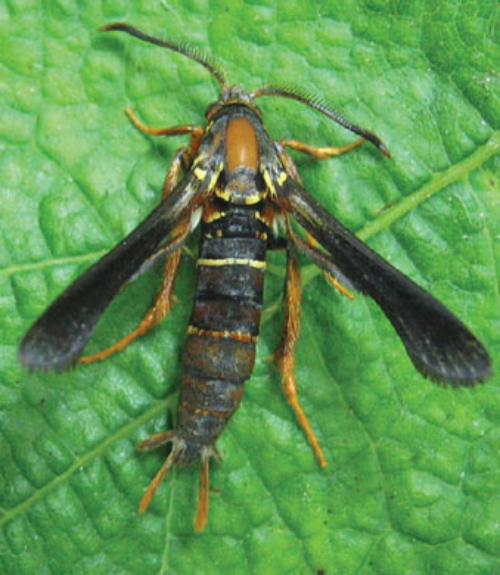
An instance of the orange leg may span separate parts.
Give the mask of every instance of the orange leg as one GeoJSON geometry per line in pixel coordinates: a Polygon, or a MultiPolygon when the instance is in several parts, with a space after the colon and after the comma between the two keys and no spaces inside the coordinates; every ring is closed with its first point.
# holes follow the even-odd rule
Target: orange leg
{"type": "Polygon", "coordinates": [[[194,525],[197,532],[203,531],[206,525],[208,519],[209,501],[209,452],[203,452],[201,458],[202,466],[200,480],[197,510],[195,516],[194,525]]]}
{"type": "Polygon", "coordinates": [[[141,131],[148,134],[156,136],[169,136],[182,135],[197,132],[195,131],[203,130],[200,126],[188,125],[190,124],[172,127],[163,127],[161,128],[148,126],[139,120],[135,115],[130,108],[126,108],[125,112],[133,124],[141,131]]]}
{"type": "Polygon", "coordinates": [[[172,127],[163,127],[161,128],[148,126],[140,121],[131,110],[130,108],[126,108],[125,112],[133,124],[141,131],[147,134],[155,136],[173,136],[191,134],[190,142],[188,146],[184,151],[183,158],[186,166],[188,166],[196,154],[198,150],[202,137],[204,133],[204,129],[200,126],[188,125],[190,124],[172,127]]]}
{"type": "Polygon", "coordinates": [[[296,415],[297,419],[314,451],[319,463],[322,467],[326,466],[326,461],[319,443],[299,402],[297,384],[294,373],[295,357],[295,348],[299,335],[301,291],[300,280],[300,270],[297,259],[292,250],[287,252],[287,268],[285,298],[285,322],[281,342],[274,355],[280,369],[283,390],[286,398],[296,415]]]}
{"type": "MultiPolygon", "coordinates": [[[[312,259],[314,258],[311,248],[317,249],[319,244],[310,234],[306,232],[307,242],[304,241],[297,236],[292,230],[290,225],[287,224],[287,234],[295,245],[300,248],[303,253],[307,255],[312,259]]],[[[342,284],[340,280],[331,273],[323,269],[322,272],[325,278],[331,286],[335,288],[340,294],[345,296],[350,300],[354,300],[354,294],[346,287],[342,284]]],[[[317,250],[320,256],[324,254],[321,250],[317,250]]],[[[341,272],[332,264],[333,268],[336,268],[340,276],[341,272]]]]}
{"type": "MultiPolygon", "coordinates": [[[[173,291],[175,280],[181,256],[181,250],[179,249],[168,256],[165,263],[164,277],[161,288],[152,307],[144,316],[136,328],[117,342],[102,351],[93,354],[80,357],[78,362],[85,364],[106,359],[112,355],[124,349],[133,341],[147,332],[166,317],[172,308],[174,296],[173,291]]],[[[170,193],[177,183],[185,150],[181,149],[177,153],[166,174],[162,190],[162,198],[170,193]]],[[[188,231],[189,221],[180,224],[173,234],[181,236],[188,231]]]]}
{"type": "Polygon", "coordinates": [[[173,289],[182,250],[178,249],[167,258],[162,286],[153,305],[147,312],[134,330],[114,344],[103,350],[90,355],[83,356],[78,359],[79,363],[87,364],[106,359],[112,355],[124,349],[137,338],[143,335],[165,318],[171,310],[174,298],[173,293],[173,289]]]}
{"type": "MultiPolygon", "coordinates": [[[[300,183],[302,183],[297,169],[290,155],[284,148],[280,156],[288,175],[300,183]]],[[[327,281],[340,293],[350,299],[354,299],[354,295],[333,275],[323,270],[323,274],[327,281]]],[[[304,151],[304,147],[308,147],[307,154],[311,149],[316,150],[325,150],[328,148],[315,148],[294,140],[285,140],[280,142],[282,146],[290,145],[286,142],[293,142],[301,147],[289,146],[300,151],[304,151]]],[[[292,228],[287,223],[287,232],[292,239],[297,245],[302,246],[307,254],[307,245],[299,238],[294,234],[292,228]]],[[[341,148],[335,148],[338,150],[342,149],[342,153],[359,146],[365,140],[361,138],[352,144],[341,148]]],[[[318,248],[318,243],[313,236],[306,232],[307,243],[315,248],[318,248]]],[[[315,156],[326,160],[329,156],[325,157],[321,156],[315,156]]],[[[316,155],[312,153],[310,155],[316,155]]]]}
{"type": "Polygon", "coordinates": [[[287,147],[319,159],[328,159],[334,156],[338,156],[357,148],[365,142],[364,138],[360,138],[353,143],[343,146],[336,146],[316,147],[294,139],[286,140],[281,140],[280,142],[283,147],[287,147]]]}
{"type": "Polygon", "coordinates": [[[138,448],[144,450],[151,450],[161,446],[168,442],[172,442],[172,448],[164,463],[148,486],[138,506],[139,513],[144,513],[148,508],[155,493],[174,464],[179,454],[182,450],[182,445],[172,431],[166,432],[158,433],[139,443],[138,448]]]}
{"type": "MultiPolygon", "coordinates": [[[[148,486],[139,504],[139,513],[144,513],[149,506],[155,493],[176,461],[179,455],[184,448],[183,442],[176,436],[174,430],[154,434],[138,444],[138,448],[142,450],[153,450],[169,442],[172,444],[172,448],[164,463],[148,486]]],[[[206,525],[208,519],[209,501],[209,460],[210,456],[220,457],[215,447],[204,448],[201,454],[201,470],[198,499],[198,503],[194,521],[195,530],[199,532],[203,531],[206,525]]]]}

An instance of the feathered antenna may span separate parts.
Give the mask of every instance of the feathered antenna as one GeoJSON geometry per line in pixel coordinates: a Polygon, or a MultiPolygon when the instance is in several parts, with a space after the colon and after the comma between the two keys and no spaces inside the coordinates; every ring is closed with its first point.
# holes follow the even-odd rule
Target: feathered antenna
{"type": "Polygon", "coordinates": [[[299,88],[276,85],[266,85],[252,92],[250,97],[255,98],[266,96],[275,96],[287,98],[295,100],[305,104],[322,113],[345,128],[359,135],[373,144],[384,154],[390,158],[390,152],[380,139],[380,138],[373,133],[356,125],[331,108],[323,101],[319,98],[310,94],[302,93],[299,88]]]}
{"type": "Polygon", "coordinates": [[[175,43],[167,40],[162,40],[148,35],[125,23],[115,22],[99,28],[99,32],[120,31],[125,32],[146,42],[175,51],[199,63],[209,71],[221,87],[221,91],[225,89],[227,85],[227,80],[225,72],[216,65],[213,60],[203,55],[201,51],[186,44],[175,43]]]}

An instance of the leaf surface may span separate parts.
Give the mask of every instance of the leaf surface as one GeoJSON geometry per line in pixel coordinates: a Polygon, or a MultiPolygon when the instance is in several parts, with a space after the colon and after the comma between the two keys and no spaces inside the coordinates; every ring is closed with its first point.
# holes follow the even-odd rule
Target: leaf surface
{"type": "MultiPolygon", "coordinates": [[[[490,574],[500,570],[499,376],[476,388],[455,390],[436,386],[416,373],[389,323],[373,303],[360,296],[352,302],[333,292],[315,267],[303,261],[302,329],[296,368],[302,404],[325,451],[329,466],[320,470],[280,390],[277,370],[267,359],[279,341],[282,318],[279,302],[284,274],[283,254],[271,254],[266,287],[266,305],[255,373],[246,388],[245,399],[218,444],[226,460],[212,466],[210,520],[202,536],[192,533],[199,469],[173,470],[145,515],[135,511],[144,489],[163,461],[164,453],[140,454],[134,446],[151,433],[172,425],[179,377],[179,357],[190,307],[195,262],[186,254],[177,284],[179,303],[162,325],[110,360],[61,374],[25,374],[16,363],[17,344],[31,323],[68,283],[134,228],[157,204],[166,167],[184,139],[152,139],[138,132],[122,113],[126,105],[151,126],[203,123],[205,107],[216,97],[215,85],[202,68],[180,56],[118,34],[100,35],[96,28],[111,21],[126,21],[151,33],[183,40],[214,53],[233,80],[250,89],[269,82],[297,85],[330,101],[338,110],[379,135],[394,155],[390,161],[369,146],[327,163],[296,156],[305,187],[349,228],[453,310],[484,342],[498,365],[500,324],[498,286],[500,219],[498,192],[499,80],[495,70],[495,3],[489,0],[432,2],[350,1],[233,2],[176,1],[133,4],[83,1],[7,2],[0,10],[0,475],[0,571],[5,574],[298,574],[490,574]]],[[[288,101],[266,98],[261,105],[269,132],[276,138],[295,138],[319,145],[351,142],[353,137],[313,111],[288,101]]],[[[100,350],[133,328],[153,300],[161,278],[158,270],[134,283],[118,297],[100,323],[88,351],[100,350]]]]}

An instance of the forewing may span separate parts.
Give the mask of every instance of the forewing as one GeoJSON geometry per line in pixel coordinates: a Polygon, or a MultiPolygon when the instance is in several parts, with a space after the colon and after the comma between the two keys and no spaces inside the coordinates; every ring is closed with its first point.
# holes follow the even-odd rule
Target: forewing
{"type": "Polygon", "coordinates": [[[327,251],[333,262],[350,281],[355,289],[373,298],[385,313],[395,328],[416,368],[424,375],[436,381],[458,385],[466,385],[485,380],[491,373],[491,360],[484,347],[462,322],[435,298],[379,256],[350,232],[319,204],[294,180],[287,178],[281,186],[275,184],[275,190],[281,206],[293,216],[327,251]]]}
{"type": "Polygon", "coordinates": [[[23,340],[19,350],[19,361],[31,370],[40,369],[64,369],[76,361],[92,334],[98,320],[111,301],[124,285],[151,267],[153,261],[158,260],[158,254],[165,256],[180,246],[184,238],[177,238],[171,235],[177,224],[188,215],[193,205],[207,191],[208,181],[199,180],[191,171],[141,224],[107,254],[79,277],[55,300],[29,330],[23,340]]]}

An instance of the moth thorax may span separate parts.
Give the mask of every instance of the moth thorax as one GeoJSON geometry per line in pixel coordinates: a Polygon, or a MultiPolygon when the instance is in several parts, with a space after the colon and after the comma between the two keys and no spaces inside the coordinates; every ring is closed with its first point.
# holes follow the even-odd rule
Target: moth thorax
{"type": "Polygon", "coordinates": [[[228,202],[239,205],[249,205],[257,203],[263,199],[265,194],[263,194],[261,185],[258,185],[261,181],[259,174],[252,169],[245,166],[241,166],[229,173],[225,173],[224,183],[215,192],[217,196],[228,202]]]}

